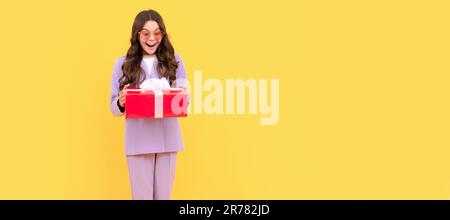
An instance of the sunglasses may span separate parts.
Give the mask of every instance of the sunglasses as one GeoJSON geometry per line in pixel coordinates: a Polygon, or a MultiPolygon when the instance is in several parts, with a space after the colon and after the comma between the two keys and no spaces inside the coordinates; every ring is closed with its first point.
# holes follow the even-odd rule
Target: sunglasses
{"type": "Polygon", "coordinates": [[[164,36],[164,32],[158,29],[154,32],[153,33],[150,31],[146,29],[142,29],[142,30],[138,32],[139,36],[142,40],[146,41],[153,35],[155,39],[159,40],[160,39],[164,36]]]}

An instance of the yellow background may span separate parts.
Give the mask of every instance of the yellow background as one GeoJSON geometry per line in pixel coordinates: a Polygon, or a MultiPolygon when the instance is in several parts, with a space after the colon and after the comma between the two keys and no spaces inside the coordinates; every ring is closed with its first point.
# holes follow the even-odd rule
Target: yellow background
{"type": "Polygon", "coordinates": [[[188,76],[192,82],[194,70],[202,70],[205,78],[280,78],[280,122],[275,126],[259,126],[260,115],[235,116],[217,115],[194,115],[181,120],[186,150],[179,153],[173,199],[450,199],[450,162],[449,43],[450,3],[446,1],[293,1],[82,1],[2,1],[0,17],[1,79],[0,199],[130,199],[127,168],[123,148],[124,118],[113,118],[109,110],[109,90],[114,61],[127,51],[133,19],[140,10],[153,8],[162,14],[176,51],[183,57],[188,76]]]}

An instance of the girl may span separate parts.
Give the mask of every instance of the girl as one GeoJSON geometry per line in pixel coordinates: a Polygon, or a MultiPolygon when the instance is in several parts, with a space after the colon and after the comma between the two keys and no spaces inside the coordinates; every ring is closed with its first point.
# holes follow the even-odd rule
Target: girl
{"type": "MultiPolygon", "coordinates": [[[[125,120],[125,149],[131,186],[132,198],[140,200],[147,199],[170,199],[174,180],[177,152],[184,149],[181,132],[177,118],[146,119],[142,118],[130,118],[125,120]]],[[[110,108],[114,116],[122,116],[126,108],[125,102],[126,90],[129,86],[138,87],[145,79],[165,77],[172,86],[181,86],[180,81],[186,78],[184,66],[180,57],[174,53],[174,49],[169,40],[162,17],[155,10],[147,10],[139,13],[136,17],[132,27],[131,44],[126,55],[118,59],[115,64],[111,84],[110,108]]]]}

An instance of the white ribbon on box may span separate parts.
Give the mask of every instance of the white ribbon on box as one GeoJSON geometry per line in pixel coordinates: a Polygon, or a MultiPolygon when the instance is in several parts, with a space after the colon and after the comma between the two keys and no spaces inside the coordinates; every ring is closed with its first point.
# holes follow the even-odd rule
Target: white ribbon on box
{"type": "Polygon", "coordinates": [[[153,78],[144,80],[139,87],[139,89],[130,89],[127,91],[138,91],[142,92],[149,91],[153,91],[155,95],[155,113],[154,117],[157,118],[162,118],[163,116],[163,94],[162,90],[183,90],[180,88],[171,88],[169,84],[169,83],[165,77],[163,77],[160,79],[153,78]]]}

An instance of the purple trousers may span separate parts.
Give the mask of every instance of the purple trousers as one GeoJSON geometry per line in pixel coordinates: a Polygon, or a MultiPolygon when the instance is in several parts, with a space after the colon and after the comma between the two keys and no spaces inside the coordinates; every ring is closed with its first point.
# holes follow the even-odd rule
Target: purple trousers
{"type": "Polygon", "coordinates": [[[127,155],[127,159],[130,181],[132,196],[132,200],[170,200],[175,174],[177,152],[168,152],[166,153],[157,153],[134,155],[127,155]]]}

